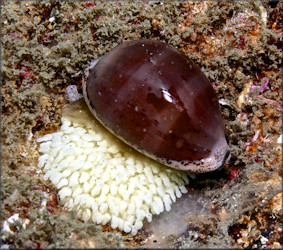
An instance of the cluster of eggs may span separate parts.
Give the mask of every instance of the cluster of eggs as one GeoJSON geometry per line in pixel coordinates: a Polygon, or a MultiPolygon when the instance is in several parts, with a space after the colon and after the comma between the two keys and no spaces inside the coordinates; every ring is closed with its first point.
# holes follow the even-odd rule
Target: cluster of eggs
{"type": "Polygon", "coordinates": [[[40,145],[38,151],[42,154],[39,158],[38,165],[44,173],[43,178],[50,181],[57,189],[61,204],[68,210],[75,209],[79,217],[85,221],[91,220],[96,223],[104,225],[108,222],[113,229],[117,228],[122,231],[135,235],[138,230],[142,228],[144,219],[151,223],[152,215],[157,215],[165,211],[170,211],[172,203],[176,202],[176,198],[180,198],[183,193],[187,193],[185,186],[189,182],[187,174],[182,171],[169,168],[134,151],[129,147],[118,140],[97,122],[93,118],[82,99],[63,109],[62,125],[59,131],[45,135],[37,140],[40,145]]]}

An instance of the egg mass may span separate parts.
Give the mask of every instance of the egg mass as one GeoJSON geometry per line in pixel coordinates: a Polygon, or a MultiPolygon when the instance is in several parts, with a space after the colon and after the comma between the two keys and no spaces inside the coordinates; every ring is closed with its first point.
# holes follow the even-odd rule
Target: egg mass
{"type": "Polygon", "coordinates": [[[84,98],[91,112],[106,128],[120,139],[142,153],[170,167],[190,172],[197,173],[213,171],[223,165],[229,154],[229,148],[225,138],[223,122],[217,97],[209,81],[196,64],[179,51],[170,45],[158,41],[148,40],[137,40],[124,42],[111,50],[101,58],[89,72],[83,82],[84,98]]]}

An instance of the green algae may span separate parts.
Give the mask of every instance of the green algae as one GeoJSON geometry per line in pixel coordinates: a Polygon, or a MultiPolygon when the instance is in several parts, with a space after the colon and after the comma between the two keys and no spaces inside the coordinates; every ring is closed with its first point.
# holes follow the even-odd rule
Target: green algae
{"type": "Polygon", "coordinates": [[[41,188],[44,183],[40,183],[40,180],[26,175],[21,175],[9,177],[5,173],[2,177],[1,197],[3,197],[2,210],[3,212],[2,216],[6,218],[10,217],[9,214],[17,211],[20,218],[28,219],[28,223],[24,228],[21,221],[14,223],[12,228],[13,234],[4,232],[2,236],[10,244],[15,247],[34,248],[38,247],[35,243],[39,243],[41,248],[65,248],[82,247],[72,236],[73,234],[77,234],[78,236],[76,240],[83,239],[90,239],[95,242],[95,246],[99,248],[107,246],[113,248],[121,247],[122,245],[120,234],[112,233],[107,233],[102,236],[102,229],[94,224],[92,223],[84,223],[76,219],[76,212],[74,211],[69,214],[55,214],[51,212],[45,207],[39,209],[43,201],[48,199],[47,193],[43,193],[41,188]]]}

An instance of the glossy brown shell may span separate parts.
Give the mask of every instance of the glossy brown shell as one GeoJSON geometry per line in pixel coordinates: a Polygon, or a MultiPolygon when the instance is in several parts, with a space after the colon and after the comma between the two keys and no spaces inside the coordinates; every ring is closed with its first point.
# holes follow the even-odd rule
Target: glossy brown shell
{"type": "Polygon", "coordinates": [[[138,40],[123,43],[114,48],[108,53],[104,55],[90,71],[83,85],[84,97],[92,113],[106,128],[122,140],[141,152],[171,167],[192,172],[206,172],[214,170],[222,165],[228,150],[228,146],[225,137],[223,123],[217,97],[209,81],[197,66],[190,59],[170,45],[161,42],[149,40],[138,40]]]}

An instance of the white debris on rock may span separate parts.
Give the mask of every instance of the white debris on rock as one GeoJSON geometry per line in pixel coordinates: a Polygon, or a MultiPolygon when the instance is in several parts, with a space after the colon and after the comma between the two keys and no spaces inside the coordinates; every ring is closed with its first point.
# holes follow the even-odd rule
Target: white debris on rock
{"type": "MultiPolygon", "coordinates": [[[[2,230],[4,233],[4,231],[11,234],[14,234],[14,231],[10,229],[14,227],[18,230],[22,227],[24,229],[26,229],[26,227],[30,222],[30,220],[26,218],[27,219],[24,219],[20,218],[19,213],[16,213],[3,222],[2,230]]],[[[5,239],[6,237],[7,236],[3,235],[2,239],[5,239]]]]}
{"type": "Polygon", "coordinates": [[[282,133],[278,138],[277,140],[277,144],[281,144],[282,146],[283,141],[282,137],[282,133]]]}
{"type": "Polygon", "coordinates": [[[75,85],[71,85],[67,87],[66,90],[67,99],[72,102],[73,102],[83,97],[82,95],[78,93],[77,86],[75,85]]]}
{"type": "Polygon", "coordinates": [[[59,190],[58,194],[62,203],[68,209],[77,209],[79,216],[85,221],[91,220],[102,225],[109,223],[113,229],[117,228],[122,231],[135,235],[143,226],[144,219],[151,223],[152,215],[171,210],[171,205],[187,191],[184,185],[188,184],[188,178],[186,173],[178,170],[168,168],[136,152],[121,142],[113,136],[96,121],[88,111],[83,101],[79,100],[63,111],[61,131],[43,136],[37,140],[40,144],[39,151],[42,155],[38,158],[38,166],[44,171],[44,180],[50,180],[55,187],[59,190]]]}

